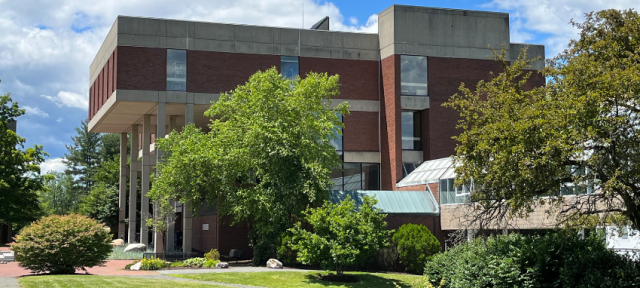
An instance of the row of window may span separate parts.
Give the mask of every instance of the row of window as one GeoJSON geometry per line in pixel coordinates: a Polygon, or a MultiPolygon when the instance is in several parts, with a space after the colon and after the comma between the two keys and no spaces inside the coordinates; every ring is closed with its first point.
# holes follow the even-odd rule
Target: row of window
{"type": "MultiPolygon", "coordinates": [[[[186,92],[187,74],[187,50],[167,49],[166,86],[166,91],[179,91],[186,92]]],[[[299,64],[298,57],[288,56],[281,56],[281,73],[284,78],[292,80],[296,78],[299,74],[299,64]]]]}
{"type": "MultiPolygon", "coordinates": [[[[418,96],[424,96],[428,95],[427,70],[427,56],[419,56],[401,55],[401,95],[418,96]]],[[[187,65],[187,50],[167,49],[167,75],[166,82],[168,91],[186,91],[187,65]]],[[[299,74],[299,58],[294,56],[281,56],[281,74],[287,79],[294,80],[299,74]]]]}
{"type": "Polygon", "coordinates": [[[350,191],[355,190],[380,190],[380,164],[374,163],[343,163],[341,168],[335,169],[331,172],[330,180],[334,183],[332,190],[350,191]]]}

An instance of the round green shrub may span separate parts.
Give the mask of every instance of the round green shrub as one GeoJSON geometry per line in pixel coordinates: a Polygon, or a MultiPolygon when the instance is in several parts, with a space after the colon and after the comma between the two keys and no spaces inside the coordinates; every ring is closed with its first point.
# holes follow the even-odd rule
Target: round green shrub
{"type": "Polygon", "coordinates": [[[159,270],[168,267],[169,265],[167,262],[161,259],[153,258],[145,258],[141,260],[142,264],[141,265],[140,270],[159,270]]]}
{"type": "Polygon", "coordinates": [[[197,258],[191,258],[184,261],[183,262],[184,266],[191,267],[202,267],[205,263],[208,260],[205,258],[195,257],[197,258]]]}
{"type": "Polygon", "coordinates": [[[210,252],[205,253],[204,255],[207,260],[220,260],[220,254],[217,249],[211,249],[210,252]]]}
{"type": "Polygon", "coordinates": [[[431,256],[441,251],[441,247],[440,243],[435,236],[431,233],[429,229],[423,225],[409,224],[403,224],[393,236],[392,239],[397,248],[399,255],[400,263],[403,264],[408,272],[418,274],[422,273],[426,263],[431,256]]]}
{"type": "Polygon", "coordinates": [[[54,274],[73,274],[76,270],[103,264],[112,251],[111,236],[105,226],[90,218],[75,214],[64,216],[55,215],[42,218],[29,226],[24,228],[16,238],[15,243],[12,247],[20,266],[38,273],[47,272],[54,274]]]}

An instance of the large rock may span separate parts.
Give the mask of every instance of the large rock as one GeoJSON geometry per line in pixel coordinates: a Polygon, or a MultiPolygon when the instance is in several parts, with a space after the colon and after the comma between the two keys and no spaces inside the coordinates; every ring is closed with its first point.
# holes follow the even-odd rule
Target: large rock
{"type": "Polygon", "coordinates": [[[229,264],[226,262],[221,262],[217,263],[215,268],[221,269],[222,268],[229,268],[229,264]]]}
{"type": "Polygon", "coordinates": [[[272,258],[267,261],[267,268],[276,269],[283,269],[283,264],[279,261],[276,259],[275,259],[272,258]]]}
{"type": "Polygon", "coordinates": [[[122,239],[117,239],[112,241],[112,246],[124,246],[124,240],[122,239]]]}
{"type": "Polygon", "coordinates": [[[147,248],[145,244],[129,244],[124,250],[124,252],[146,252],[147,250],[147,248]]]}
{"type": "Polygon", "coordinates": [[[130,267],[130,270],[140,270],[141,266],[141,264],[143,263],[139,262],[135,264],[130,267]]]}

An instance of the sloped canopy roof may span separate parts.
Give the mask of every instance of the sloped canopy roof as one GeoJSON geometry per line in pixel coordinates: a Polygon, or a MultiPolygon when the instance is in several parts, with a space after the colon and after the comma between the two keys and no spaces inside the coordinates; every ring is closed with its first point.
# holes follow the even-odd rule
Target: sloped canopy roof
{"type": "Polygon", "coordinates": [[[349,197],[355,201],[357,207],[362,206],[364,196],[369,196],[374,197],[379,201],[374,207],[381,209],[384,214],[408,214],[439,215],[439,207],[433,195],[430,191],[367,191],[363,190],[349,191],[341,191],[333,190],[329,199],[333,203],[338,203],[349,197]]]}
{"type": "Polygon", "coordinates": [[[453,160],[450,156],[446,158],[444,158],[426,161],[395,185],[398,187],[402,187],[432,183],[434,183],[441,179],[455,178],[455,171],[453,165],[453,160]]]}

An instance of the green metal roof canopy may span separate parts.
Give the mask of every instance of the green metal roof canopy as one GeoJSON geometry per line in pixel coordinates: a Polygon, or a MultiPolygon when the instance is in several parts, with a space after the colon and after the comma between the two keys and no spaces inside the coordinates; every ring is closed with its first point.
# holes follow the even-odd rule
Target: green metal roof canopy
{"type": "Polygon", "coordinates": [[[350,196],[351,199],[354,199],[357,207],[362,206],[364,196],[374,197],[379,201],[374,207],[381,209],[384,214],[418,214],[435,216],[439,216],[439,208],[435,199],[430,191],[367,191],[363,190],[349,191],[339,191],[335,190],[331,192],[330,199],[331,203],[338,203],[350,196]]]}

